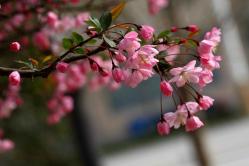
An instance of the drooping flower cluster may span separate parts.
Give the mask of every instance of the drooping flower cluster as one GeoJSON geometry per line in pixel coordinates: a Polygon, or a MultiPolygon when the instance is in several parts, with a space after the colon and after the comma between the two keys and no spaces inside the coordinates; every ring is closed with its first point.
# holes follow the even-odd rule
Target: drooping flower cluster
{"type": "MultiPolygon", "coordinates": [[[[146,80],[157,74],[160,78],[159,85],[162,95],[173,98],[176,105],[176,111],[164,113],[161,109],[161,117],[157,126],[159,135],[169,135],[171,128],[185,127],[186,131],[193,131],[205,125],[197,116],[200,111],[207,110],[212,106],[214,101],[211,97],[200,94],[194,87],[197,87],[201,89],[213,81],[213,70],[220,68],[221,57],[214,54],[216,48],[220,41],[221,32],[219,28],[214,28],[204,36],[204,40],[199,42],[192,38],[200,29],[195,25],[189,25],[185,27],[173,27],[169,30],[166,30],[157,35],[155,29],[148,25],[138,25],[134,23],[124,23],[111,25],[112,21],[121,12],[122,4],[117,6],[110,12],[105,13],[99,18],[90,17],[89,12],[81,12],[67,15],[61,12],[65,4],[71,7],[83,3],[79,0],[65,0],[61,1],[47,0],[45,4],[40,0],[21,0],[18,1],[3,2],[1,16],[5,20],[0,31],[0,42],[9,43],[7,47],[10,52],[20,55],[29,53],[28,49],[37,50],[39,58],[29,58],[25,61],[14,61],[24,66],[18,69],[4,68],[0,68],[2,75],[8,75],[9,87],[5,92],[5,99],[0,99],[0,118],[8,118],[14,109],[22,103],[19,92],[22,77],[46,77],[50,76],[53,80],[54,92],[47,105],[49,111],[47,121],[50,124],[56,124],[64,117],[74,109],[74,103],[71,93],[86,85],[92,90],[97,90],[103,86],[107,86],[110,90],[116,90],[123,84],[133,88],[137,87],[141,82],[146,80]],[[180,89],[188,89],[193,97],[193,101],[185,101],[180,89]],[[179,31],[183,31],[189,33],[187,38],[173,35],[179,31]],[[19,38],[13,41],[12,37],[23,28],[23,34],[21,30],[19,38]],[[192,52],[182,52],[182,50],[189,50],[191,49],[180,49],[192,45],[192,52]],[[67,35],[70,33],[71,37],[61,39],[61,35],[67,35]]],[[[157,14],[160,10],[168,5],[168,0],[147,0],[150,14],[157,14]]],[[[14,143],[2,137],[0,131],[0,153],[10,150],[14,147],[14,143]]]]}

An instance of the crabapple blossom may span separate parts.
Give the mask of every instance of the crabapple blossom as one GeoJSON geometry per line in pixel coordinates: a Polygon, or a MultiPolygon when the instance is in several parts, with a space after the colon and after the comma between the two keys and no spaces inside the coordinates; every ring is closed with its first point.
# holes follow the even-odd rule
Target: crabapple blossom
{"type": "Polygon", "coordinates": [[[21,46],[18,42],[12,42],[9,47],[10,51],[14,52],[18,52],[20,50],[21,46]]]}
{"type": "Polygon", "coordinates": [[[185,127],[185,129],[187,132],[194,131],[199,128],[200,128],[204,126],[203,122],[196,116],[191,116],[191,117],[187,119],[185,127]]]}
{"type": "Polygon", "coordinates": [[[148,0],[148,5],[150,14],[154,15],[158,13],[161,9],[167,6],[168,6],[169,0],[148,0]]]}
{"type": "Polygon", "coordinates": [[[191,33],[198,32],[199,31],[199,27],[196,25],[193,24],[188,26],[187,25],[186,30],[191,32],[193,32],[191,33]]]}
{"type": "Polygon", "coordinates": [[[68,67],[68,64],[64,62],[59,62],[56,66],[57,71],[62,72],[60,73],[65,73],[68,67]]]}
{"type": "Polygon", "coordinates": [[[112,73],[114,81],[117,81],[115,82],[119,83],[124,79],[124,75],[122,70],[119,68],[114,68],[112,71],[112,73]]]}
{"type": "Polygon", "coordinates": [[[8,139],[0,139],[0,153],[4,153],[9,151],[13,149],[15,146],[14,142],[8,139]]]}
{"type": "Polygon", "coordinates": [[[207,96],[203,96],[201,97],[200,97],[198,102],[200,107],[202,108],[200,109],[207,110],[208,109],[213,105],[214,99],[210,98],[212,97],[207,96]]]}
{"type": "Polygon", "coordinates": [[[170,82],[169,84],[168,82],[164,80],[165,81],[161,81],[160,86],[161,92],[166,96],[171,96],[173,91],[173,89],[171,85],[170,86],[170,82]]]}
{"type": "Polygon", "coordinates": [[[10,85],[17,86],[20,84],[21,80],[21,79],[20,75],[18,71],[13,71],[9,76],[9,80],[8,78],[10,85]]]}
{"type": "Polygon", "coordinates": [[[146,25],[142,25],[142,26],[139,32],[141,36],[144,40],[149,40],[153,38],[154,31],[155,31],[153,27],[146,25]]]}
{"type": "Polygon", "coordinates": [[[168,82],[175,82],[178,87],[180,87],[184,86],[187,82],[193,83],[197,83],[199,82],[199,78],[200,72],[203,70],[199,67],[195,67],[196,63],[196,61],[194,60],[192,61],[191,61],[186,65],[182,67],[177,67],[170,70],[170,74],[174,77],[168,82]]]}
{"type": "Polygon", "coordinates": [[[163,120],[157,123],[157,131],[160,136],[167,135],[170,133],[170,127],[168,123],[165,121],[163,120]]]}

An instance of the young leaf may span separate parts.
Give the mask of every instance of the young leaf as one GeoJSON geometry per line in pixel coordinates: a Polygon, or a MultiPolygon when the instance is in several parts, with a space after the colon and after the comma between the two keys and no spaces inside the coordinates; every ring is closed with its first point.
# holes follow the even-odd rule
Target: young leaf
{"type": "Polygon", "coordinates": [[[115,20],[120,14],[123,10],[126,4],[126,2],[122,2],[120,3],[111,10],[112,18],[112,20],[115,20]]]}
{"type": "Polygon", "coordinates": [[[116,47],[116,43],[108,38],[104,35],[103,34],[103,38],[106,43],[111,47],[116,47]]]}
{"type": "Polygon", "coordinates": [[[77,44],[81,43],[84,39],[81,35],[76,32],[72,32],[72,37],[73,41],[77,44]]]}
{"type": "Polygon", "coordinates": [[[92,39],[86,43],[92,45],[96,43],[98,41],[95,39],[92,39]]]}
{"type": "Polygon", "coordinates": [[[164,31],[163,31],[159,34],[157,38],[161,38],[168,37],[171,35],[171,31],[167,30],[166,30],[164,31]]]}
{"type": "Polygon", "coordinates": [[[69,49],[73,46],[73,42],[72,39],[64,38],[63,39],[62,44],[64,49],[68,50],[69,49]]]}
{"type": "Polygon", "coordinates": [[[93,27],[97,29],[96,30],[97,32],[101,32],[102,30],[101,24],[100,23],[98,19],[93,17],[90,17],[88,21],[85,22],[88,24],[88,25],[93,27]]]}
{"type": "Polygon", "coordinates": [[[75,53],[80,54],[84,54],[84,49],[80,47],[78,49],[77,47],[74,51],[75,53]]]}
{"type": "Polygon", "coordinates": [[[104,12],[102,16],[101,16],[99,21],[100,21],[101,26],[103,30],[105,30],[111,25],[112,21],[112,14],[109,12],[105,12],[105,14],[104,12]]]}

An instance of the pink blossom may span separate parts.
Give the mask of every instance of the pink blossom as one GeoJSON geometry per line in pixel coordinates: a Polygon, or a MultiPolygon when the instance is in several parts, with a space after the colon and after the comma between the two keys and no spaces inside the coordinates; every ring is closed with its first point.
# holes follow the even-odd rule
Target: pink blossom
{"type": "Polygon", "coordinates": [[[35,34],[33,38],[34,45],[35,45],[41,50],[48,50],[50,46],[50,42],[47,36],[44,32],[39,32],[35,34]]]}
{"type": "Polygon", "coordinates": [[[56,69],[56,70],[62,73],[65,73],[68,67],[68,64],[64,62],[59,62],[58,64],[57,62],[56,69]]]}
{"type": "Polygon", "coordinates": [[[213,81],[213,75],[212,71],[208,70],[209,69],[205,69],[200,72],[198,85],[202,88],[205,87],[205,86],[213,81]]]}
{"type": "Polygon", "coordinates": [[[176,82],[176,84],[179,88],[180,87],[184,86],[186,82],[194,83],[198,83],[199,81],[199,75],[202,70],[200,67],[195,67],[196,62],[197,61],[193,60],[186,65],[182,67],[177,67],[170,70],[170,74],[174,76],[173,77],[169,82],[176,82]]]}
{"type": "Polygon", "coordinates": [[[218,63],[222,60],[221,56],[215,56],[211,54],[207,55],[209,56],[202,56],[201,58],[201,62],[202,66],[209,70],[219,69],[220,68],[220,64],[218,63]]]}
{"type": "Polygon", "coordinates": [[[141,82],[142,82],[144,78],[143,77],[142,73],[140,71],[136,70],[131,71],[127,70],[126,69],[125,76],[125,80],[124,80],[126,85],[131,87],[134,88],[141,82]]]}
{"type": "Polygon", "coordinates": [[[21,46],[18,42],[12,42],[9,47],[10,51],[14,52],[18,52],[20,50],[21,46]]]}
{"type": "Polygon", "coordinates": [[[128,33],[124,36],[124,40],[123,38],[118,45],[118,49],[121,51],[125,51],[129,54],[127,55],[132,55],[136,50],[140,48],[140,46],[141,46],[139,42],[141,40],[138,37],[138,33],[134,31],[132,31],[128,33]]]}
{"type": "Polygon", "coordinates": [[[17,86],[20,84],[21,80],[21,79],[20,75],[18,71],[12,71],[14,72],[10,73],[9,77],[9,81],[10,85],[17,86]]]}
{"type": "Polygon", "coordinates": [[[70,96],[63,96],[61,99],[61,103],[62,105],[61,106],[64,112],[68,113],[72,111],[74,107],[73,98],[70,96]]]}
{"type": "Polygon", "coordinates": [[[205,35],[205,39],[208,40],[213,41],[217,46],[218,44],[221,40],[221,30],[219,28],[215,27],[213,27],[211,31],[206,33],[205,35]]]}
{"type": "Polygon", "coordinates": [[[213,105],[214,99],[210,98],[212,97],[206,96],[202,96],[199,100],[199,105],[201,109],[206,110],[208,109],[213,105]]]}
{"type": "Polygon", "coordinates": [[[0,142],[0,153],[8,152],[9,151],[13,149],[14,149],[15,145],[14,142],[8,139],[1,139],[0,142]]]}
{"type": "Polygon", "coordinates": [[[150,14],[154,15],[158,13],[161,9],[167,6],[168,6],[169,0],[148,0],[148,6],[150,14]]]}
{"type": "Polygon", "coordinates": [[[142,29],[141,27],[140,32],[141,37],[145,40],[149,40],[153,38],[153,35],[155,31],[153,27],[146,25],[142,25],[142,29]]]}
{"type": "Polygon", "coordinates": [[[185,125],[188,115],[187,111],[185,109],[183,110],[180,109],[173,113],[174,112],[169,112],[164,114],[164,118],[168,123],[171,126],[169,127],[174,127],[176,129],[180,127],[181,125],[185,125]]]}
{"type": "Polygon", "coordinates": [[[114,81],[117,81],[115,82],[120,83],[123,79],[124,81],[124,76],[123,71],[119,68],[114,68],[112,71],[112,73],[114,81]]]}
{"type": "Polygon", "coordinates": [[[170,133],[170,128],[169,124],[165,121],[161,121],[157,123],[157,131],[160,136],[167,135],[170,133]]]}
{"type": "Polygon", "coordinates": [[[115,57],[116,60],[121,63],[126,61],[127,60],[126,56],[125,56],[121,53],[120,52],[116,52],[115,57]]]}
{"type": "Polygon", "coordinates": [[[48,25],[53,28],[57,27],[58,23],[58,18],[57,14],[51,11],[47,13],[47,17],[46,20],[48,25]]]}
{"type": "Polygon", "coordinates": [[[188,117],[185,128],[187,132],[193,131],[197,129],[202,127],[203,126],[204,126],[203,122],[196,116],[193,116],[189,118],[188,117]]]}
{"type": "Polygon", "coordinates": [[[171,85],[166,81],[165,80],[160,83],[160,88],[162,92],[165,96],[171,96],[172,95],[173,89],[171,85]]]}
{"type": "Polygon", "coordinates": [[[79,26],[77,27],[85,25],[85,21],[87,21],[88,20],[90,16],[88,12],[81,12],[83,13],[79,13],[76,18],[75,21],[76,26],[79,26]]]}

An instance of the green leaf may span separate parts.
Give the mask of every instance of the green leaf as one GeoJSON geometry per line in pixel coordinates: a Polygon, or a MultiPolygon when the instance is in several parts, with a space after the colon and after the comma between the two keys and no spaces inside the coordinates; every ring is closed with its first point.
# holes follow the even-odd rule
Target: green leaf
{"type": "Polygon", "coordinates": [[[96,43],[98,41],[95,39],[91,39],[91,40],[87,42],[87,44],[91,44],[91,45],[96,43]]]}
{"type": "Polygon", "coordinates": [[[73,46],[73,40],[68,38],[63,38],[62,44],[64,49],[68,50],[69,49],[73,46]]]}
{"type": "Polygon", "coordinates": [[[74,48],[74,52],[78,54],[84,54],[84,49],[80,47],[75,49],[74,48]]]}
{"type": "Polygon", "coordinates": [[[80,42],[84,41],[84,39],[81,35],[76,32],[72,32],[72,37],[73,41],[77,44],[82,43],[80,42]]]}
{"type": "Polygon", "coordinates": [[[93,27],[97,29],[96,30],[97,32],[101,32],[102,30],[101,24],[100,23],[98,19],[93,17],[90,17],[88,21],[85,22],[88,24],[88,25],[93,27]]]}
{"type": "Polygon", "coordinates": [[[19,60],[17,61],[16,62],[16,63],[22,64],[29,68],[30,69],[32,69],[33,71],[34,67],[31,62],[27,62],[19,60]]]}
{"type": "Polygon", "coordinates": [[[103,34],[103,38],[106,43],[111,47],[116,47],[116,43],[108,38],[104,35],[103,34]]]}
{"type": "Polygon", "coordinates": [[[100,18],[100,21],[99,19],[102,29],[105,30],[111,25],[112,21],[112,14],[109,12],[105,12],[105,14],[104,12],[100,18]]]}
{"type": "Polygon", "coordinates": [[[164,31],[163,31],[159,34],[157,38],[161,38],[168,37],[171,35],[171,31],[170,30],[166,30],[164,31]]]}
{"type": "Polygon", "coordinates": [[[196,48],[198,46],[196,42],[192,40],[187,40],[187,44],[186,42],[187,46],[194,48],[196,48]]]}

